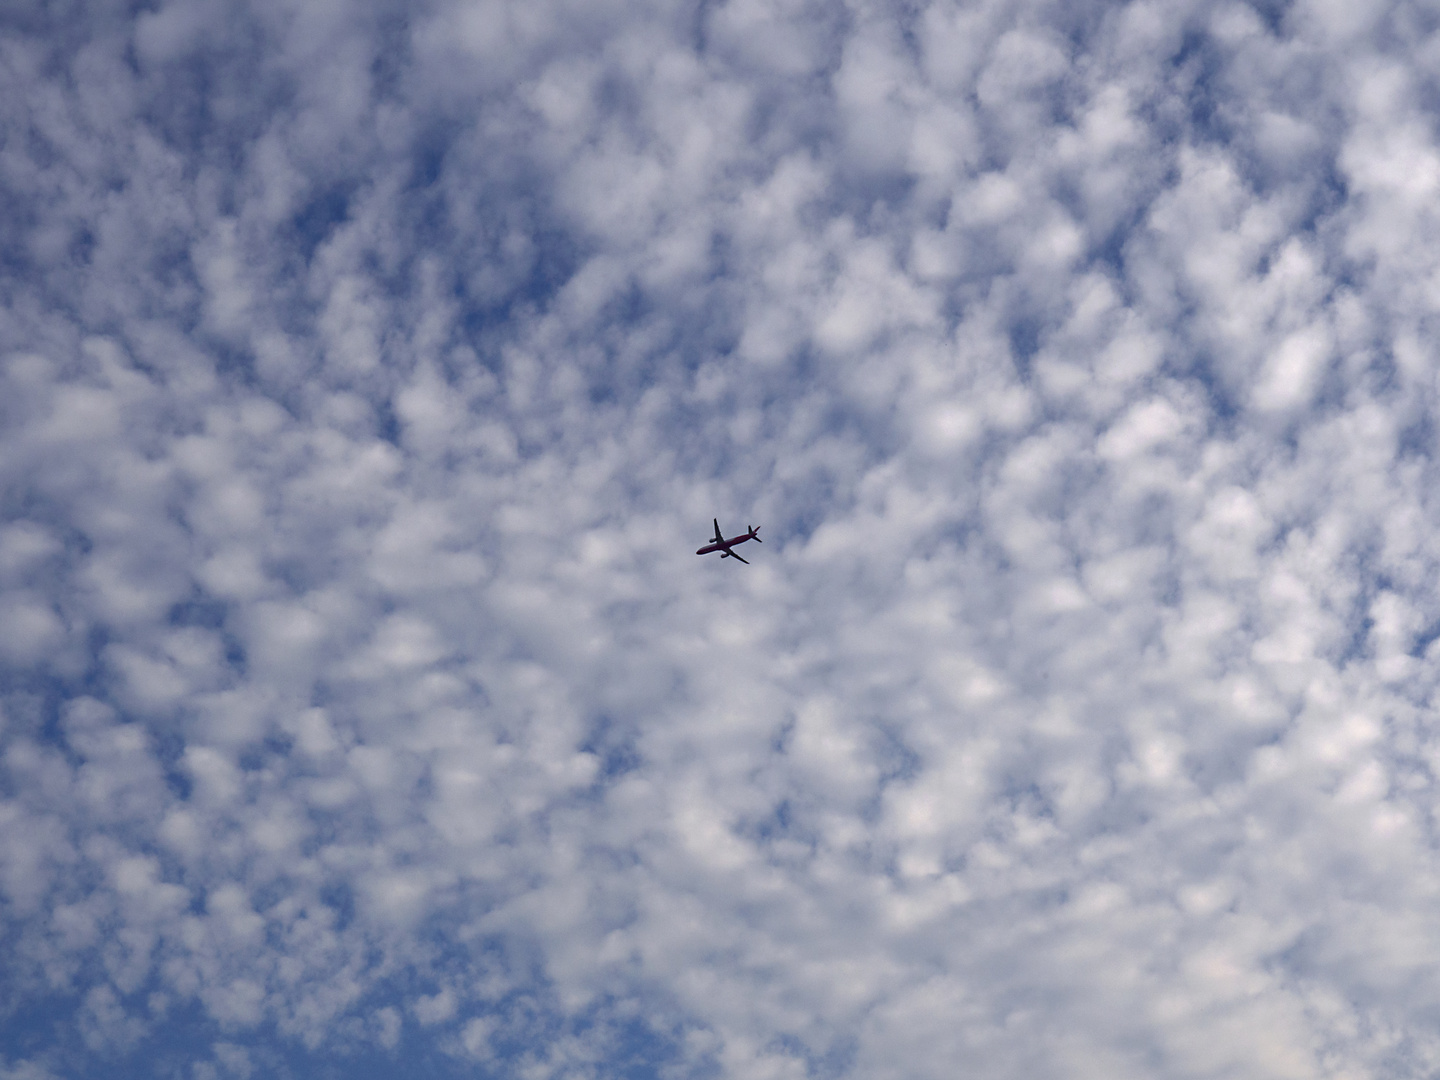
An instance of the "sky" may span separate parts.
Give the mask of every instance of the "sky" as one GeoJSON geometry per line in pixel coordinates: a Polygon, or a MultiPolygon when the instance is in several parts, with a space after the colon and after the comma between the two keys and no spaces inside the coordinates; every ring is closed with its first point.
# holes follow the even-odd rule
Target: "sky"
{"type": "Polygon", "coordinates": [[[1090,1080],[1385,1080],[1440,1075],[1440,598],[1440,363],[1440,11],[1419,2],[700,0],[9,0],[0,9],[0,1053],[0,1080],[477,1077],[486,1080],[1090,1080]],[[748,565],[696,555],[717,518],[728,536],[759,524],[748,565]]]}

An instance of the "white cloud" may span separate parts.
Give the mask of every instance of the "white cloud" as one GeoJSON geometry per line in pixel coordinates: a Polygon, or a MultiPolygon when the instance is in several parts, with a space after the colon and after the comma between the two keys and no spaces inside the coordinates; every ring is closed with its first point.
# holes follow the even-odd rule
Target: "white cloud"
{"type": "Polygon", "coordinates": [[[1433,42],[1404,4],[1358,15],[1311,3],[1282,14],[1157,2],[1091,12],[1028,5],[597,5],[446,2],[418,12],[206,1],[52,27],[45,12],[13,14],[0,67],[3,313],[0,317],[0,872],[9,998],[51,995],[54,1031],[12,1033],[29,1058],[0,1063],[7,1077],[103,1070],[184,1045],[196,1075],[252,1077],[283,1057],[410,1053],[505,1075],[946,1076],[958,1061],[983,1076],[1412,1076],[1432,1071],[1435,738],[1434,309],[1433,42]],[[692,556],[712,519],[765,526],[749,567],[692,556]]]}

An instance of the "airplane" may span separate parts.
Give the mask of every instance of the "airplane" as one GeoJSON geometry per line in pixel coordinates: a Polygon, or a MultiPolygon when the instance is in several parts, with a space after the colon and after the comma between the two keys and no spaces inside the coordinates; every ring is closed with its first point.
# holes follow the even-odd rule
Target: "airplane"
{"type": "Polygon", "coordinates": [[[757,543],[762,542],[757,534],[759,527],[751,526],[746,533],[727,539],[722,537],[718,524],[718,519],[713,519],[715,531],[713,542],[697,550],[696,555],[704,555],[718,550],[722,552],[722,559],[726,557],[734,558],[749,566],[747,561],[730,549],[753,538],[757,543]]]}

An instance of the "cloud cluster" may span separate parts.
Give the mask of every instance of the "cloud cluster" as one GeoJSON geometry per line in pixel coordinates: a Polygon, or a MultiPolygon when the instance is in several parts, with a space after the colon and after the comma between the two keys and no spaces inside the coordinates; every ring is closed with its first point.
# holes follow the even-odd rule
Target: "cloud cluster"
{"type": "Polygon", "coordinates": [[[1435,19],[1415,4],[824,4],[763,0],[691,5],[436,0],[424,5],[169,0],[157,5],[11,6],[0,25],[0,729],[0,1078],[164,1073],[204,1080],[344,1068],[502,1076],[943,1077],[1410,1077],[1437,1069],[1437,654],[1434,331],[1440,271],[1435,19]],[[751,567],[693,557],[712,519],[764,529],[751,567]]]}

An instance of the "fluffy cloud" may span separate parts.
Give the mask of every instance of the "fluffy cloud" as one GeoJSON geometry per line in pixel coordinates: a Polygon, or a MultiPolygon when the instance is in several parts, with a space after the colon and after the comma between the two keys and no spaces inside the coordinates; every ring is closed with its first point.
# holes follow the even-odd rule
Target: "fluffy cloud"
{"type": "Polygon", "coordinates": [[[157,1060],[176,1075],[241,1078],[351,1057],[378,1071],[550,1076],[949,1077],[958,1061],[983,1076],[1413,1076],[1435,1070],[1435,684],[1434,251],[1433,31],[1412,5],[926,5],[438,3],[422,6],[172,0],[142,12],[99,4],[71,22],[39,5],[7,12],[0,56],[0,381],[0,893],[7,1078],[106,1073],[157,1060]],[[694,558],[711,520],[765,527],[751,567],[694,558]]]}

